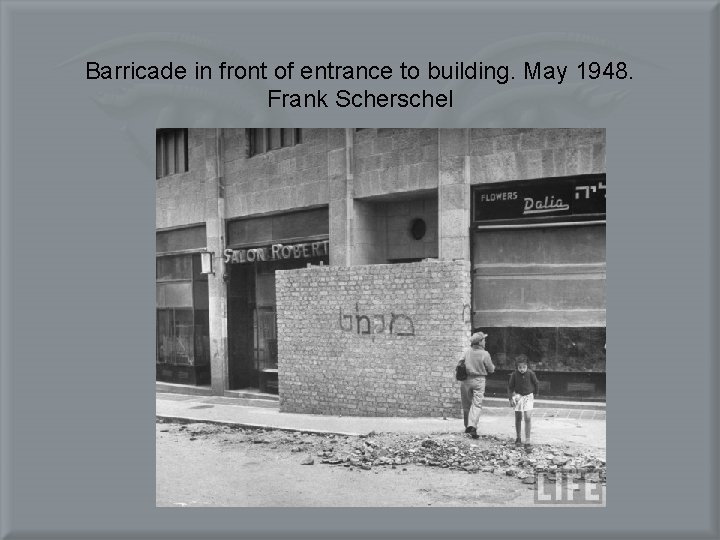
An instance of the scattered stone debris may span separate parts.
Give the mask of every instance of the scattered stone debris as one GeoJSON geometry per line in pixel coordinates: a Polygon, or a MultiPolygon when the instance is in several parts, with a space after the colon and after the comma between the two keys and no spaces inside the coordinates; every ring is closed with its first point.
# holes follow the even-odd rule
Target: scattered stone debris
{"type": "Polygon", "coordinates": [[[217,431],[217,426],[212,424],[200,423],[193,423],[185,425],[185,429],[190,433],[195,434],[206,434],[213,433],[217,431]]]}
{"type": "Polygon", "coordinates": [[[460,435],[416,436],[408,435],[376,434],[371,438],[367,437],[354,444],[344,444],[328,447],[318,453],[321,463],[369,470],[374,467],[384,467],[395,468],[399,465],[416,464],[432,467],[462,470],[471,473],[493,473],[509,477],[514,477],[526,484],[535,484],[536,473],[546,473],[552,482],[558,474],[571,475],[576,479],[591,482],[605,482],[605,461],[588,453],[569,453],[543,445],[537,445],[529,451],[515,447],[513,441],[504,441],[496,437],[482,437],[481,443],[471,442],[460,435]]]}
{"type": "Polygon", "coordinates": [[[271,448],[305,455],[300,463],[306,465],[320,463],[352,470],[377,472],[384,469],[406,472],[408,464],[462,471],[472,474],[489,473],[527,484],[533,489],[538,474],[542,473],[548,482],[554,482],[560,476],[593,483],[606,483],[606,462],[604,456],[594,455],[591,451],[570,449],[557,446],[536,444],[528,451],[523,448],[515,448],[513,440],[484,435],[479,439],[471,439],[463,434],[400,434],[371,432],[364,436],[329,435],[254,429],[198,423],[172,426],[172,432],[187,432],[191,441],[213,433],[222,434],[223,444],[253,443],[257,445],[266,444],[271,448]]]}

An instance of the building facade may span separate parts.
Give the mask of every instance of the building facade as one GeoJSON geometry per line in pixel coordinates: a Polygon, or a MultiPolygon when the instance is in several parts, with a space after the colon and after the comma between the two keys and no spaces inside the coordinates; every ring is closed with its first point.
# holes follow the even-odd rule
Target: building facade
{"type": "Polygon", "coordinates": [[[605,281],[605,130],[593,129],[272,129],[158,130],[157,142],[157,381],[183,391],[224,395],[243,390],[279,393],[281,410],[337,414],[406,415],[459,415],[459,396],[452,372],[472,330],[489,333],[487,346],[499,370],[487,383],[488,395],[504,395],[507,376],[518,358],[526,358],[541,380],[541,394],[548,399],[604,400],[606,324],[605,281]]]}

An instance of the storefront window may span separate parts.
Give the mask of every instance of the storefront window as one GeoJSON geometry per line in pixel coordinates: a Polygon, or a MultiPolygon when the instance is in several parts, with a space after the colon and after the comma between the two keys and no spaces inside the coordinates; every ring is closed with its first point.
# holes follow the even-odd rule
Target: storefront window
{"type": "Polygon", "coordinates": [[[205,310],[195,310],[194,331],[194,348],[196,365],[208,365],[210,357],[209,336],[209,312],[206,308],[205,310]]]}
{"type": "Polygon", "coordinates": [[[209,321],[207,276],[200,274],[200,254],[195,254],[158,257],[156,262],[157,322],[157,379],[169,382],[178,382],[192,384],[203,384],[209,382],[209,321]]]}
{"type": "Polygon", "coordinates": [[[507,378],[520,357],[538,374],[541,395],[546,398],[602,400],[605,394],[606,356],[606,248],[605,199],[606,183],[604,174],[481,185],[474,188],[472,223],[472,327],[488,333],[487,346],[498,372],[487,380],[487,395],[504,396],[507,391],[507,378]]]}
{"type": "Polygon", "coordinates": [[[156,279],[159,283],[161,281],[180,280],[190,280],[192,277],[192,260],[190,256],[177,256],[159,257],[156,261],[156,279]]]}
{"type": "MultiPolygon", "coordinates": [[[[193,314],[192,309],[172,309],[167,311],[169,323],[168,328],[168,334],[161,336],[164,350],[164,356],[168,364],[192,365],[194,360],[193,333],[193,314]]],[[[162,313],[163,310],[158,310],[162,313]]]]}
{"type": "Polygon", "coordinates": [[[605,328],[597,327],[571,328],[564,327],[546,328],[508,327],[503,328],[493,327],[481,329],[488,334],[487,349],[491,352],[493,361],[498,368],[512,370],[515,366],[515,361],[519,358],[525,359],[534,371],[594,372],[606,372],[605,341],[606,333],[605,328]]]}

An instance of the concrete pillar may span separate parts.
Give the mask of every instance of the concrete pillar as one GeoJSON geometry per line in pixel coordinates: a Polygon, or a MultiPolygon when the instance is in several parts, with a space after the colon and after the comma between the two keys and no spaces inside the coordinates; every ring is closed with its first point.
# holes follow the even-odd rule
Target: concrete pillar
{"type": "Polygon", "coordinates": [[[355,200],[353,204],[353,228],[352,232],[353,244],[352,265],[381,264],[387,261],[387,243],[385,206],[381,203],[355,200]]]}
{"type": "Polygon", "coordinates": [[[439,258],[447,260],[454,259],[470,260],[470,186],[468,153],[469,129],[439,129],[438,138],[438,171],[439,175],[438,188],[438,230],[439,258]]]}
{"type": "Polygon", "coordinates": [[[353,236],[352,232],[353,220],[353,135],[353,129],[345,129],[345,147],[331,150],[328,155],[328,176],[330,184],[329,195],[329,222],[330,266],[351,266],[352,260],[353,236]]]}
{"type": "Polygon", "coordinates": [[[209,303],[209,322],[211,369],[211,389],[213,394],[222,396],[228,385],[227,311],[227,286],[224,278],[225,270],[223,252],[225,245],[225,199],[223,177],[223,138],[221,129],[207,129],[204,137],[206,172],[205,184],[206,188],[205,214],[206,218],[207,250],[213,254],[213,274],[208,275],[209,303]]]}

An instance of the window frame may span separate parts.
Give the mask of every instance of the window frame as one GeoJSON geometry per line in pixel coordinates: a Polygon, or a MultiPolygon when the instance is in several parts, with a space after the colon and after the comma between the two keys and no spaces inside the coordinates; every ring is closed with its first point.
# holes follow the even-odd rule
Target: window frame
{"type": "Polygon", "coordinates": [[[301,128],[248,128],[246,132],[248,140],[248,157],[267,153],[272,151],[294,146],[302,142],[301,128]],[[280,146],[270,147],[274,138],[279,138],[279,142],[280,146]]]}
{"type": "Polygon", "coordinates": [[[156,288],[160,285],[167,283],[191,283],[191,291],[190,306],[176,307],[156,306],[156,364],[163,364],[176,366],[181,365],[195,366],[208,365],[210,361],[209,351],[198,351],[198,340],[205,336],[197,336],[198,326],[198,312],[203,311],[208,312],[208,324],[209,322],[209,310],[198,306],[197,298],[196,283],[208,282],[207,276],[199,272],[200,262],[200,251],[180,255],[176,254],[157,254],[156,259],[156,271],[157,273],[158,260],[162,258],[181,257],[187,257],[190,261],[190,274],[187,278],[166,277],[162,278],[156,275],[156,288]],[[168,313],[170,318],[169,328],[173,330],[170,341],[177,339],[175,319],[178,311],[189,311],[191,315],[192,339],[192,360],[188,363],[178,363],[174,349],[169,355],[161,356],[161,336],[159,332],[161,312],[168,313]],[[170,358],[169,362],[161,361],[161,358],[170,358]],[[199,353],[205,352],[205,355],[199,353]]]}
{"type": "Polygon", "coordinates": [[[160,129],[156,130],[156,179],[181,173],[188,172],[188,128],[174,129],[160,129]],[[172,153],[167,149],[172,140],[172,153]],[[172,167],[169,161],[172,160],[172,167]]]}

